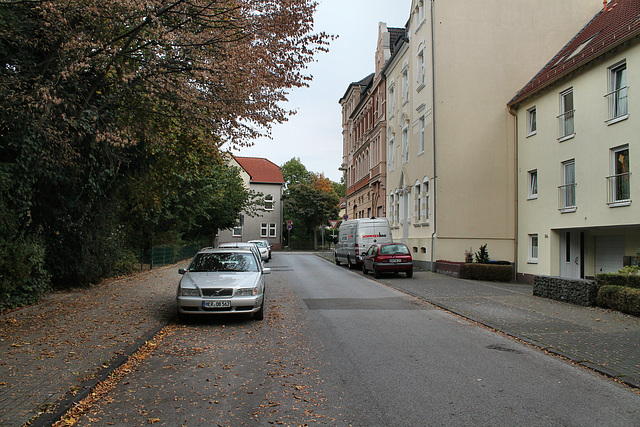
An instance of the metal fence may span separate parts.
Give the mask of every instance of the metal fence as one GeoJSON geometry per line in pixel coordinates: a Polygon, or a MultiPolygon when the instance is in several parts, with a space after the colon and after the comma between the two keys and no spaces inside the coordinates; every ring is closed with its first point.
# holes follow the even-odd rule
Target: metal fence
{"type": "Polygon", "coordinates": [[[150,251],[143,251],[141,258],[141,270],[151,269],[167,265],[174,264],[180,261],[188,259],[194,256],[201,248],[205,246],[203,243],[198,243],[181,246],[158,246],[152,247],[150,251]]]}

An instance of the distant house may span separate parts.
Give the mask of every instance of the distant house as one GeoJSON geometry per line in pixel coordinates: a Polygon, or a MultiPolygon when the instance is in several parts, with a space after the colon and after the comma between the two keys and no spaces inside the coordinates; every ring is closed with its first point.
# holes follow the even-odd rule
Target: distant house
{"type": "Polygon", "coordinates": [[[640,3],[636,0],[612,0],[539,71],[508,103],[517,118],[517,132],[515,146],[517,150],[518,246],[518,280],[530,281],[536,275],[549,275],[573,278],[589,278],[598,273],[616,271],[631,261],[640,244],[640,185],[634,177],[632,167],[640,165],[640,119],[632,114],[640,108],[640,94],[628,89],[640,80],[640,3]]]}
{"type": "Polygon", "coordinates": [[[282,197],[284,185],[284,181],[281,168],[267,159],[261,158],[232,156],[229,161],[234,166],[240,169],[240,174],[247,188],[264,195],[265,210],[254,217],[244,214],[239,218],[236,228],[225,230],[221,230],[217,237],[217,242],[237,242],[261,239],[269,241],[274,249],[282,249],[282,197]]]}

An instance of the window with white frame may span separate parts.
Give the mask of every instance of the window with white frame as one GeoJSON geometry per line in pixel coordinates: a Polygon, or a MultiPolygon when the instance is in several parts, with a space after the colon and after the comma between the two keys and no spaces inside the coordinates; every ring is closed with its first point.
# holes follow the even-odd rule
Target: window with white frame
{"type": "Polygon", "coordinates": [[[235,237],[241,237],[242,235],[243,216],[242,215],[236,220],[236,224],[232,231],[232,236],[235,237]]]}
{"type": "Polygon", "coordinates": [[[538,261],[538,234],[529,234],[528,255],[528,262],[531,263],[537,263],[538,261]]]}
{"type": "Polygon", "coordinates": [[[609,106],[609,117],[608,122],[613,121],[618,121],[627,117],[628,115],[628,106],[627,95],[628,91],[627,80],[627,72],[626,61],[609,68],[609,93],[605,96],[608,98],[609,106]]]}
{"type": "Polygon", "coordinates": [[[389,140],[388,153],[388,168],[391,172],[394,168],[394,155],[395,149],[394,138],[394,134],[390,134],[389,140]]]}
{"type": "Polygon", "coordinates": [[[559,122],[559,140],[566,139],[573,137],[575,133],[574,122],[574,114],[575,116],[573,93],[573,88],[572,88],[565,91],[560,94],[560,115],[558,116],[559,122]]]}
{"type": "Polygon", "coordinates": [[[398,191],[396,191],[395,197],[394,199],[395,203],[394,212],[395,216],[394,221],[397,224],[401,223],[400,222],[400,195],[398,191]]]}
{"type": "Polygon", "coordinates": [[[430,213],[430,200],[429,179],[425,177],[422,184],[422,190],[424,195],[423,200],[424,198],[424,203],[423,208],[424,212],[423,216],[425,220],[425,221],[429,221],[430,213]]]}
{"type": "Polygon", "coordinates": [[[394,195],[392,192],[389,196],[389,201],[388,218],[390,223],[393,224],[394,222],[394,206],[395,208],[394,199],[394,195]]]}
{"type": "Polygon", "coordinates": [[[418,133],[419,133],[418,138],[418,149],[419,153],[424,153],[425,147],[425,117],[423,116],[419,118],[418,124],[419,128],[418,133]]]}
{"type": "Polygon", "coordinates": [[[629,144],[609,150],[611,151],[611,175],[607,179],[607,203],[610,205],[628,205],[630,202],[630,185],[629,152],[629,144]]]}
{"type": "Polygon", "coordinates": [[[409,100],[408,96],[409,90],[409,88],[408,67],[405,66],[405,67],[402,72],[402,98],[403,104],[408,102],[409,100]]]}
{"type": "Polygon", "coordinates": [[[424,222],[422,207],[423,201],[423,196],[421,190],[421,184],[418,180],[414,185],[414,213],[415,223],[418,224],[424,222]]]}
{"type": "Polygon", "coordinates": [[[389,118],[390,118],[394,116],[395,104],[395,87],[393,83],[393,81],[390,85],[388,92],[388,110],[389,118]]]}
{"type": "Polygon", "coordinates": [[[532,170],[528,172],[528,199],[536,199],[538,196],[538,189],[537,168],[536,170],[532,170]]]}
{"type": "Polygon", "coordinates": [[[261,223],[260,228],[260,237],[268,237],[268,235],[269,227],[268,229],[269,224],[267,223],[261,223]]]}
{"type": "Polygon", "coordinates": [[[273,238],[277,237],[277,224],[275,223],[269,223],[269,237],[273,238]]]}
{"type": "Polygon", "coordinates": [[[418,91],[425,86],[425,56],[424,49],[420,49],[417,56],[416,70],[417,72],[417,89],[418,91]]]}
{"type": "Polygon", "coordinates": [[[272,195],[267,195],[264,197],[265,209],[265,210],[270,211],[274,209],[274,199],[272,195]]]}
{"type": "Polygon", "coordinates": [[[408,126],[409,125],[405,124],[402,130],[402,162],[405,163],[409,161],[408,132],[408,126]]]}
{"type": "Polygon", "coordinates": [[[575,163],[575,159],[573,159],[562,163],[562,184],[559,188],[559,209],[565,212],[576,211],[576,184],[575,163]]]}
{"type": "Polygon", "coordinates": [[[537,133],[537,117],[536,108],[535,106],[527,110],[527,136],[529,136],[533,135],[537,133]]]}

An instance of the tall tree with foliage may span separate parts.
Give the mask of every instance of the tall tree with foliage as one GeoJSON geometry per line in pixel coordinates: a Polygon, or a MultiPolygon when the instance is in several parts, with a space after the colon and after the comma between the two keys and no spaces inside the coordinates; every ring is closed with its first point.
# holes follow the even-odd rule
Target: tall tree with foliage
{"type": "MultiPolygon", "coordinates": [[[[133,229],[120,214],[130,205],[128,188],[152,188],[151,177],[162,177],[165,191],[161,202],[150,201],[164,207],[164,226],[159,218],[148,218],[160,228],[175,233],[208,216],[197,209],[177,205],[198,201],[198,197],[209,190],[205,183],[224,171],[214,170],[196,185],[190,177],[174,173],[162,157],[175,149],[184,153],[192,141],[214,153],[224,144],[247,145],[255,137],[269,134],[272,124],[285,121],[292,112],[281,107],[291,88],[306,86],[310,77],[303,72],[317,51],[325,50],[329,37],[313,33],[313,14],[317,3],[312,0],[221,0],[213,2],[204,0],[17,0],[0,3],[0,148],[0,196],[10,217],[26,240],[42,242],[47,267],[56,285],[75,286],[107,274],[114,261],[110,257],[122,244],[122,228],[133,229]],[[177,228],[169,230],[174,219],[177,228]]],[[[151,193],[160,194],[158,182],[151,193]]]]}

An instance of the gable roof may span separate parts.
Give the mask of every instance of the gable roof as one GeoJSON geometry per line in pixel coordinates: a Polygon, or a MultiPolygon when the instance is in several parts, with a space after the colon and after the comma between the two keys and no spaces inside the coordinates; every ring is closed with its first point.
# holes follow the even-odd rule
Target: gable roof
{"type": "Polygon", "coordinates": [[[564,46],[526,86],[520,90],[507,105],[512,106],[541,91],[562,78],[595,60],[604,54],[629,41],[640,36],[640,0],[609,0],[602,9],[568,44],[564,46]]]}
{"type": "Polygon", "coordinates": [[[250,179],[252,183],[262,183],[279,184],[284,185],[284,181],[281,168],[272,162],[264,158],[248,157],[242,157],[234,156],[235,159],[242,168],[250,175],[250,179]]]}

